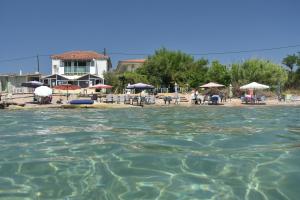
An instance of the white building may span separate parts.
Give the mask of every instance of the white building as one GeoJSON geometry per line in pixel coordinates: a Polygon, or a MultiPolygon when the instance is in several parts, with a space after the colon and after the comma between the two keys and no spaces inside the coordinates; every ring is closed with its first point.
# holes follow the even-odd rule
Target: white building
{"type": "Polygon", "coordinates": [[[63,84],[71,84],[78,85],[84,88],[93,85],[100,83],[104,83],[103,73],[109,71],[112,67],[110,58],[106,55],[100,54],[96,52],[92,51],[73,51],[67,52],[61,54],[53,55],[51,56],[52,62],[52,75],[43,78],[44,82],[49,85],[52,86],[63,84]]]}
{"type": "Polygon", "coordinates": [[[121,73],[128,72],[132,72],[141,67],[146,61],[146,59],[132,59],[128,60],[120,60],[118,63],[116,70],[118,72],[123,72],[121,73]]]}

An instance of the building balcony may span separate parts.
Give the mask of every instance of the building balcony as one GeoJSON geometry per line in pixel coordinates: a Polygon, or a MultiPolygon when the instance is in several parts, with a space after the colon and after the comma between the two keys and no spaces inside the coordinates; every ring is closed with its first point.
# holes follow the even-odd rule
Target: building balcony
{"type": "Polygon", "coordinates": [[[71,76],[81,76],[86,74],[90,74],[90,72],[66,72],[62,75],[71,76]]]}

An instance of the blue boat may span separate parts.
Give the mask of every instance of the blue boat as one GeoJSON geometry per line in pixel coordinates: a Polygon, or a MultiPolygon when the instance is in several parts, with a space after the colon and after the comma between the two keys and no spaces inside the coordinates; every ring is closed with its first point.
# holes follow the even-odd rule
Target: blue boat
{"type": "Polygon", "coordinates": [[[95,102],[93,100],[85,99],[80,99],[76,100],[72,100],[71,99],[70,104],[75,105],[88,104],[92,104],[95,102]]]}

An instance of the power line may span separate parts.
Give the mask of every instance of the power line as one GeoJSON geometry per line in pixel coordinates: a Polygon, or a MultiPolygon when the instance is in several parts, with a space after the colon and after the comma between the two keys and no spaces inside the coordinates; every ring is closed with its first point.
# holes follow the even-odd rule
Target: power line
{"type": "MultiPolygon", "coordinates": [[[[257,52],[270,51],[284,49],[300,47],[300,44],[296,44],[298,45],[293,45],[277,47],[269,48],[254,49],[248,50],[231,51],[217,52],[199,53],[189,53],[187,54],[200,56],[217,55],[236,54],[244,53],[257,52]]],[[[136,53],[118,52],[109,52],[108,55],[126,55],[131,56],[129,55],[140,56],[147,56],[152,54],[150,53],[136,53]]],[[[0,60],[0,63],[17,61],[20,60],[24,60],[36,58],[36,54],[35,56],[31,56],[14,58],[0,60]]],[[[41,57],[47,57],[52,55],[42,54],[38,56],[41,57]]]]}
{"type": "Polygon", "coordinates": [[[258,52],[268,51],[277,50],[291,48],[300,47],[300,44],[296,45],[293,45],[277,47],[269,48],[257,49],[247,50],[233,51],[217,52],[201,53],[191,53],[191,55],[201,55],[203,56],[208,55],[212,55],[229,54],[237,54],[241,53],[258,52]]]}
{"type": "MultiPolygon", "coordinates": [[[[293,45],[277,47],[269,48],[256,49],[246,50],[231,51],[217,52],[199,53],[189,53],[187,54],[194,55],[198,55],[202,56],[211,55],[216,55],[233,54],[245,53],[254,52],[260,52],[267,51],[278,50],[282,49],[293,48],[300,47],[300,44],[296,44],[298,45],[293,45]]],[[[150,53],[133,53],[115,52],[109,52],[109,55],[150,55],[150,53]]]]}
{"type": "Polygon", "coordinates": [[[12,58],[8,59],[0,60],[0,62],[12,62],[13,61],[24,60],[36,58],[36,56],[26,56],[28,57],[24,57],[12,58]]]}

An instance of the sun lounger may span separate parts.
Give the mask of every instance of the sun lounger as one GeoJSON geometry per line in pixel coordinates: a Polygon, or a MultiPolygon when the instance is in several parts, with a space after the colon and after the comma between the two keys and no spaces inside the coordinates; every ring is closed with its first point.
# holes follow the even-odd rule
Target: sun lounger
{"type": "Polygon", "coordinates": [[[130,101],[131,97],[129,95],[125,95],[124,98],[124,104],[130,104],[130,103],[131,99],[130,101]]]}
{"type": "Polygon", "coordinates": [[[300,96],[295,96],[293,95],[291,99],[293,101],[300,101],[300,96]]]}
{"type": "Polygon", "coordinates": [[[105,98],[103,102],[108,103],[114,103],[113,95],[109,94],[106,96],[106,100],[105,98]]]}
{"type": "Polygon", "coordinates": [[[117,104],[120,104],[122,102],[123,104],[124,100],[124,96],[123,95],[119,95],[118,97],[117,95],[117,101],[116,99],[117,104]]]}
{"type": "Polygon", "coordinates": [[[266,97],[264,96],[258,96],[257,98],[256,96],[256,101],[254,102],[259,103],[265,103],[266,97]]]}
{"type": "Polygon", "coordinates": [[[146,96],[145,99],[145,103],[148,104],[155,104],[155,96],[153,95],[149,96],[146,96]]]}

